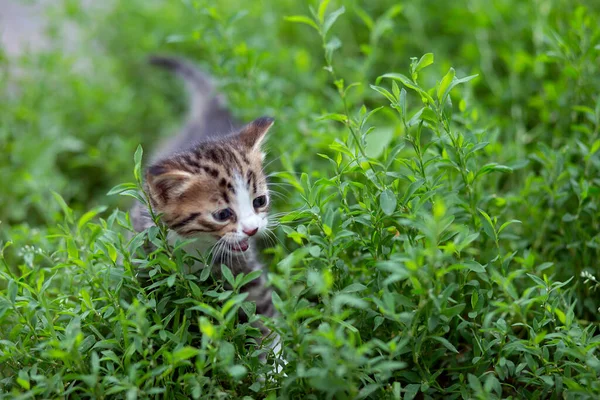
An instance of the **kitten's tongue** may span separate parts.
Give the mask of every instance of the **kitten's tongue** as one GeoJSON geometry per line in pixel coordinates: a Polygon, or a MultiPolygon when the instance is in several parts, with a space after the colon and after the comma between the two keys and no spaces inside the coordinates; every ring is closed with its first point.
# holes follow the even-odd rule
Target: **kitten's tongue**
{"type": "Polygon", "coordinates": [[[230,244],[230,248],[233,250],[242,252],[246,251],[249,247],[249,243],[248,240],[242,240],[242,241],[232,244],[230,244]]]}

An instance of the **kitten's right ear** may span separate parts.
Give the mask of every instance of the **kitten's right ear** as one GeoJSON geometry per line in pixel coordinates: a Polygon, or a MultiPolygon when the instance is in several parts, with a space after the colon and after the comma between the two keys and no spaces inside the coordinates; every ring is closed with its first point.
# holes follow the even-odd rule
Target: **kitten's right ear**
{"type": "Polygon", "coordinates": [[[274,119],[270,117],[260,117],[243,127],[239,134],[239,138],[244,145],[252,149],[259,149],[268,131],[274,123],[274,119]]]}
{"type": "Polygon", "coordinates": [[[177,169],[163,163],[159,163],[151,166],[146,171],[146,181],[150,196],[159,205],[166,203],[169,199],[178,197],[188,188],[193,175],[191,173],[177,169]]]}

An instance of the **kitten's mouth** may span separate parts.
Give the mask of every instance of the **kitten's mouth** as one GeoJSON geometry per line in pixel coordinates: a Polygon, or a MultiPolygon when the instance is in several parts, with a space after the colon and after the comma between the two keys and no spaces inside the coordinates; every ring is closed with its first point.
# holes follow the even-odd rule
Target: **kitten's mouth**
{"type": "Polygon", "coordinates": [[[245,252],[249,247],[249,243],[248,239],[243,239],[243,240],[233,243],[228,243],[230,250],[240,252],[245,252]]]}

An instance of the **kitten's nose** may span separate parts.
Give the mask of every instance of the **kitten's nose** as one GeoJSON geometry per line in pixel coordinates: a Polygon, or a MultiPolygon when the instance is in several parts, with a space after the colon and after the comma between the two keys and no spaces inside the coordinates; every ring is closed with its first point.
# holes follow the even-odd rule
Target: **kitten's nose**
{"type": "Polygon", "coordinates": [[[254,236],[258,231],[258,227],[256,228],[251,229],[245,228],[243,228],[243,232],[247,235],[250,236],[254,236]]]}

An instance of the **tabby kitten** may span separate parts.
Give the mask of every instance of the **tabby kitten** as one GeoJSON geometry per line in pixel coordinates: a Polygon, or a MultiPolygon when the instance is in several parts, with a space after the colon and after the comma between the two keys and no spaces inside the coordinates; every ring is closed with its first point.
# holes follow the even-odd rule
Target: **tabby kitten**
{"type": "MultiPolygon", "coordinates": [[[[207,77],[187,62],[176,58],[164,57],[154,57],[149,61],[154,65],[170,70],[184,79],[191,93],[192,102],[190,116],[180,135],[164,147],[145,172],[145,188],[154,211],[170,229],[169,237],[173,240],[177,238],[199,238],[188,251],[212,249],[214,272],[219,273],[221,264],[227,265],[235,275],[241,272],[246,274],[262,268],[255,255],[255,238],[267,230],[270,200],[266,177],[263,170],[264,155],[261,151],[261,145],[274,120],[267,117],[259,118],[243,126],[237,123],[207,77]]],[[[249,295],[247,299],[256,303],[258,313],[272,317],[275,311],[271,299],[271,290],[265,285],[266,279],[262,276],[243,288],[249,295]]],[[[131,214],[135,229],[139,231],[151,227],[153,223],[145,206],[137,203],[131,214]]],[[[264,334],[268,333],[265,327],[260,327],[264,334]]]]}

